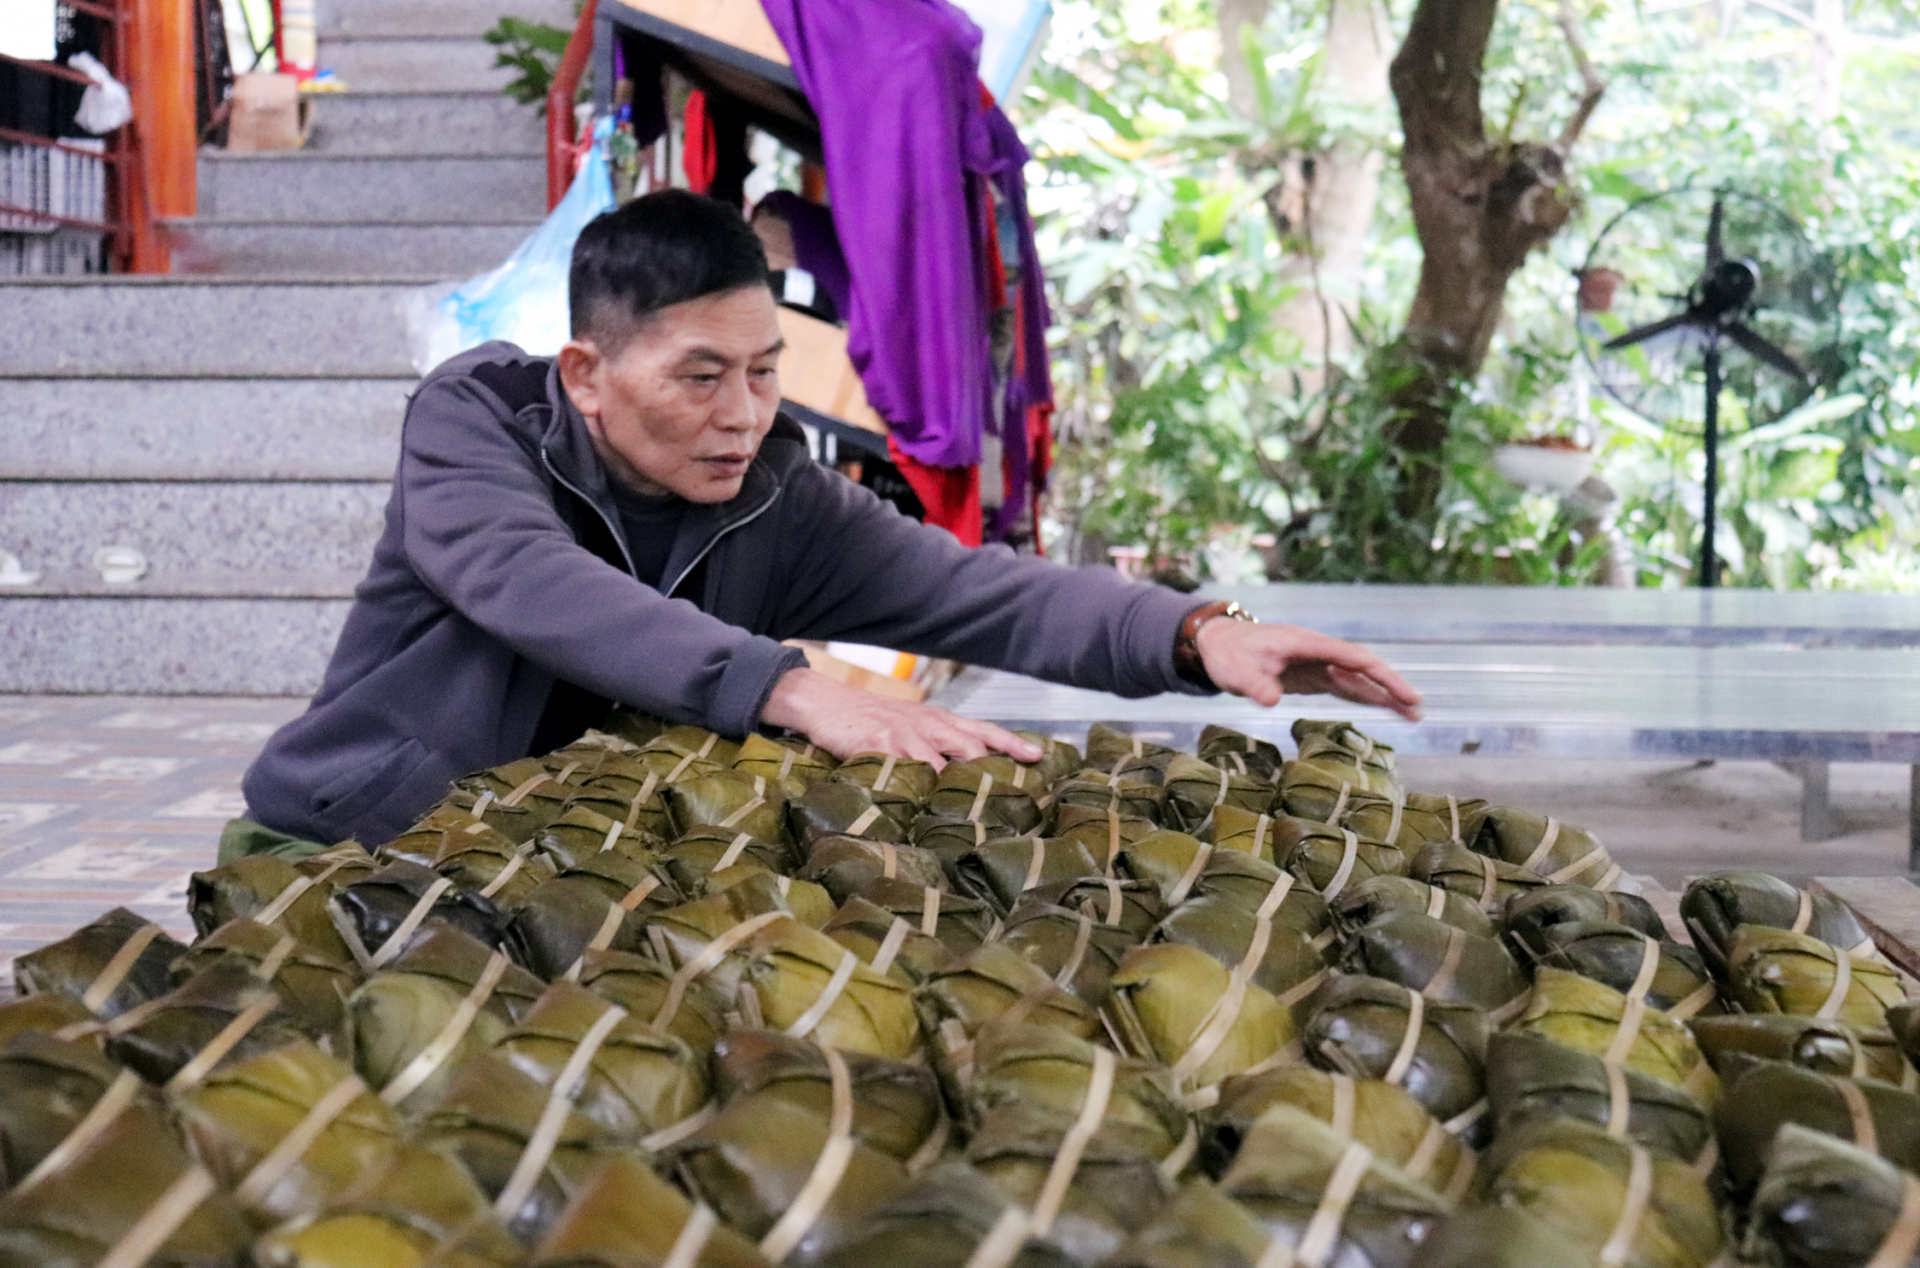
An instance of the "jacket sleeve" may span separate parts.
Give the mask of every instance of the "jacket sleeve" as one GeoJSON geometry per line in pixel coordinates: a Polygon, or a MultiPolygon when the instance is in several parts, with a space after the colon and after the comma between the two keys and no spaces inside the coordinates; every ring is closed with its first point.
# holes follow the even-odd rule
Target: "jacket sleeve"
{"type": "Polygon", "coordinates": [[[548,672],[610,698],[677,721],[696,722],[735,736],[751,731],[778,676],[805,663],[801,653],[707,615],[687,601],[667,598],[579,544],[555,510],[537,455],[529,455],[503,426],[501,402],[472,379],[451,376],[429,381],[411,402],[405,423],[396,492],[407,558],[423,583],[474,624],[548,672]]]}
{"type": "Polygon", "coordinates": [[[1171,655],[1180,623],[1202,601],[1153,584],[1130,582],[1108,567],[1069,568],[998,545],[969,550],[944,530],[915,523],[856,483],[810,463],[788,477],[789,585],[778,631],[782,636],[857,641],[1026,674],[1051,681],[1137,697],[1171,691],[1204,694],[1175,673],[1171,655]]]}

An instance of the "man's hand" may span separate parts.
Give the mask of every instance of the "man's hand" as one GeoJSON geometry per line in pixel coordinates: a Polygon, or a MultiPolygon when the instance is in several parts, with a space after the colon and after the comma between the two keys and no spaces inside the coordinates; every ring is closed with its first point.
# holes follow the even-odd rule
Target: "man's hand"
{"type": "Polygon", "coordinates": [[[1217,617],[1202,623],[1194,640],[1207,674],[1219,688],[1268,707],[1276,706],[1284,694],[1331,694],[1356,703],[1392,709],[1412,721],[1419,721],[1421,695],[1376,655],[1356,645],[1295,626],[1257,624],[1217,617]]]}
{"type": "Polygon", "coordinates": [[[950,759],[970,759],[996,750],[1022,762],[1038,761],[1044,754],[1041,748],[991,723],[962,718],[937,708],[884,697],[842,683],[811,669],[794,669],[783,675],[775,686],[761,715],[765,722],[803,733],[815,744],[843,760],[859,752],[879,752],[929,762],[938,770],[950,759]]]}

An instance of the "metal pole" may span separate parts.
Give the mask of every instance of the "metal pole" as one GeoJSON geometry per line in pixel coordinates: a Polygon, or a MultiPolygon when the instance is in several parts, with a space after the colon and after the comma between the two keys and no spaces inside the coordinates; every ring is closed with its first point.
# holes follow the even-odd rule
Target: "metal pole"
{"type": "Polygon", "coordinates": [[[1704,354],[1705,391],[1704,428],[1705,468],[1699,587],[1712,588],[1717,585],[1717,563],[1715,549],[1718,485],[1718,397],[1721,386],[1720,352],[1717,335],[1709,335],[1704,354]]]}

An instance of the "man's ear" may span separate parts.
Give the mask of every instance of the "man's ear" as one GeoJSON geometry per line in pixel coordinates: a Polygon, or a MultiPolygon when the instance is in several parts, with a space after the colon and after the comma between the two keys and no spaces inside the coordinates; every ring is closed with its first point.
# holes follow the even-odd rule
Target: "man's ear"
{"type": "Polygon", "coordinates": [[[558,354],[558,365],[563,385],[572,403],[585,417],[597,418],[601,412],[599,381],[604,358],[592,339],[577,338],[567,341],[558,354]]]}

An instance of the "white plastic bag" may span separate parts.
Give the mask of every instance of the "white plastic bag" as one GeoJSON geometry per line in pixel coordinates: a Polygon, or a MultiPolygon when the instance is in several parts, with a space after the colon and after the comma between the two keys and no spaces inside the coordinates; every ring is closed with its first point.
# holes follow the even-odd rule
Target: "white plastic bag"
{"type": "Polygon", "coordinates": [[[572,250],[579,233],[590,220],[615,206],[606,149],[612,121],[604,118],[594,128],[592,145],[565,198],[498,269],[457,284],[429,287],[409,293],[403,301],[414,367],[422,375],[460,352],[492,340],[508,341],[535,355],[554,355],[569,338],[568,279],[572,250]]]}
{"type": "Polygon", "coordinates": [[[82,52],[69,56],[68,65],[86,75],[91,82],[84,92],[76,114],[76,121],[80,127],[97,136],[109,133],[130,121],[134,114],[129,90],[109,73],[103,64],[89,54],[82,52]]]}

